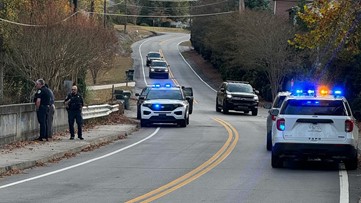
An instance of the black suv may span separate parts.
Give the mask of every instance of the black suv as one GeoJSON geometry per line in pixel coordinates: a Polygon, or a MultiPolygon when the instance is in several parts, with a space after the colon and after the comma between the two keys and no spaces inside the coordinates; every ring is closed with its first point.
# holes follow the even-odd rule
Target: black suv
{"type": "Polygon", "coordinates": [[[220,113],[222,109],[225,114],[231,110],[242,111],[247,114],[250,110],[255,117],[258,113],[258,109],[259,99],[257,95],[255,95],[260,93],[252,87],[249,82],[241,81],[227,81],[222,83],[222,84],[217,92],[216,105],[216,111],[220,113]]]}

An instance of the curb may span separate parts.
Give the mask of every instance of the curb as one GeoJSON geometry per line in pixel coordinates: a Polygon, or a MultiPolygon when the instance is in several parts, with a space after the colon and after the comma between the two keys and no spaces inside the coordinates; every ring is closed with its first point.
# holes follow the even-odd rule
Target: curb
{"type": "Polygon", "coordinates": [[[65,150],[66,151],[59,152],[52,154],[50,154],[46,157],[35,160],[24,161],[20,163],[15,164],[6,166],[4,167],[0,167],[0,177],[10,171],[15,170],[23,170],[31,168],[56,160],[65,158],[70,154],[76,154],[81,152],[90,147],[115,141],[122,139],[130,134],[134,132],[139,128],[138,125],[134,125],[134,127],[126,131],[123,131],[116,135],[113,135],[107,136],[92,140],[79,146],[65,150]]]}

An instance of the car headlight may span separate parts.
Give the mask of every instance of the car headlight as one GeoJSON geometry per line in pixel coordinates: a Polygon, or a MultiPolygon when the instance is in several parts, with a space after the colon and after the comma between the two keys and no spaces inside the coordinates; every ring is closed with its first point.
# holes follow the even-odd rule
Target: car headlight
{"type": "Polygon", "coordinates": [[[185,105],[181,104],[174,104],[174,106],[173,104],[174,108],[183,107],[185,105]]]}
{"type": "Polygon", "coordinates": [[[254,98],[253,99],[257,101],[259,100],[258,96],[254,96],[254,98]]]}
{"type": "Polygon", "coordinates": [[[170,70],[166,69],[165,68],[165,72],[168,72],[170,70]]]}
{"type": "Polygon", "coordinates": [[[153,72],[155,71],[154,68],[151,68],[150,71],[153,72]]]}
{"type": "Polygon", "coordinates": [[[152,106],[152,104],[146,103],[148,104],[143,104],[144,108],[145,107],[151,108],[152,106]]]}
{"type": "Polygon", "coordinates": [[[230,99],[232,98],[232,95],[231,94],[227,94],[227,96],[226,97],[230,99]]]}

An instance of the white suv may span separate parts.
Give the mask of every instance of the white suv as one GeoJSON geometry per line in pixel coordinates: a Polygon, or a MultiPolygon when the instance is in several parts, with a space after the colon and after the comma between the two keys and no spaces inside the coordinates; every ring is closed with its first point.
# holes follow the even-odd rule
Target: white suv
{"type": "Polygon", "coordinates": [[[182,87],[171,87],[169,84],[164,87],[156,86],[150,88],[148,93],[145,99],[140,108],[141,118],[141,127],[144,127],[152,123],[175,123],[181,126],[181,127],[185,127],[189,124],[190,104],[193,98],[185,95],[182,87]]]}
{"type": "Polygon", "coordinates": [[[358,159],[358,134],[359,130],[356,124],[349,105],[346,99],[341,96],[316,96],[292,96],[286,97],[280,109],[270,110],[271,115],[276,116],[276,120],[273,124],[272,133],[272,167],[276,168],[283,167],[283,159],[309,160],[307,159],[326,160],[330,159],[344,162],[347,169],[353,170],[357,169],[358,159]]]}
{"type": "Polygon", "coordinates": [[[266,138],[266,148],[269,152],[272,148],[272,127],[273,123],[276,119],[276,116],[271,115],[270,113],[272,109],[280,109],[281,106],[286,97],[290,96],[291,94],[291,92],[286,91],[284,92],[279,92],[276,96],[272,104],[273,105],[267,105],[263,106],[267,109],[270,109],[267,118],[266,125],[267,131],[266,138]]]}

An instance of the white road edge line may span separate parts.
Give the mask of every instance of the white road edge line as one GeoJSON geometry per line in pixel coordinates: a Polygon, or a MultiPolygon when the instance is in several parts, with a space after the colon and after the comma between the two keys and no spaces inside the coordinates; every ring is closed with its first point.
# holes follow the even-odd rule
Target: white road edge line
{"type": "Polygon", "coordinates": [[[146,80],[145,74],[144,63],[142,55],[141,50],[142,45],[151,39],[150,37],[149,39],[145,40],[140,44],[139,48],[139,52],[141,60],[142,71],[143,75],[144,82],[147,87],[148,84],[146,80]]]}
{"type": "Polygon", "coordinates": [[[341,170],[339,171],[340,183],[340,203],[349,203],[349,188],[348,175],[346,170],[341,170]]]}
{"type": "Polygon", "coordinates": [[[106,158],[113,155],[118,153],[135,146],[149,139],[155,135],[157,134],[160,129],[160,127],[158,127],[152,134],[145,138],[137,142],[125,147],[120,149],[104,155],[96,158],[91,159],[87,161],[67,167],[66,167],[62,169],[56,170],[52,172],[46,173],[42,175],[37,176],[19,181],[4,185],[0,186],[0,189],[2,189],[16,185],[34,180],[42,178],[48,176],[63,172],[80,166],[94,162],[101,159],[106,158]]]}
{"type": "MultiPolygon", "coordinates": [[[[340,186],[340,203],[349,203],[349,188],[348,175],[346,170],[339,170],[339,174],[340,180],[339,178],[340,186]]],[[[186,60],[181,53],[179,49],[179,45],[184,42],[188,41],[190,40],[187,40],[179,42],[177,46],[179,54],[183,59],[188,66],[198,78],[212,90],[216,92],[218,92],[214,89],[201,78],[194,70],[191,66],[186,60]]]]}
{"type": "Polygon", "coordinates": [[[186,40],[182,41],[177,44],[177,48],[180,56],[181,56],[184,61],[193,72],[202,82],[212,90],[215,92],[218,92],[214,89],[201,78],[194,70],[191,66],[186,60],[181,53],[179,49],[179,46],[181,43],[189,41],[190,40],[186,40]]]}

